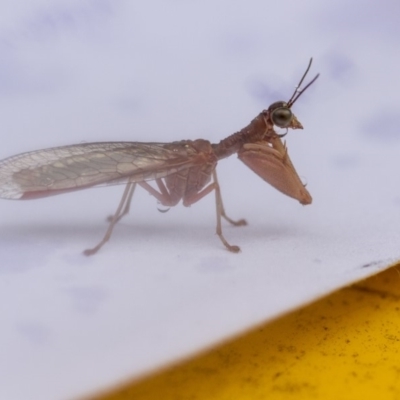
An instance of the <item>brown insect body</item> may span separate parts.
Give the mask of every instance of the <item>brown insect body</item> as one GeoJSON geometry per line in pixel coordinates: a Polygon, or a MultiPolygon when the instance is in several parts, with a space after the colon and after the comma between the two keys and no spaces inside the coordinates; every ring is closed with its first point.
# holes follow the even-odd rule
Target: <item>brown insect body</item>
{"type": "MultiPolygon", "coordinates": [[[[276,102],[262,112],[243,129],[215,144],[203,139],[163,143],[118,142],[90,143],[46,149],[22,154],[0,161],[0,197],[12,199],[31,199],[49,196],[105,184],[127,183],[123,196],[115,214],[109,218],[110,224],[102,241],[92,249],[84,250],[86,255],[94,254],[109,240],[114,226],[128,212],[136,184],[140,185],[158,200],[163,206],[172,207],[182,201],[184,206],[190,206],[215,190],[217,217],[217,234],[229,251],[238,252],[240,247],[228,243],[222,234],[221,219],[223,218],[235,226],[247,225],[245,220],[234,221],[227,216],[225,212],[216,173],[216,166],[218,161],[236,153],[239,159],[263,179],[281,192],[297,200],[302,204],[311,204],[312,198],[302,183],[289,157],[286,146],[274,129],[274,125],[284,128],[299,129],[303,128],[290,109],[299,96],[317,79],[318,74],[303,90],[296,90],[289,102],[276,102]],[[149,180],[156,180],[157,190],[149,184],[149,180]]],[[[301,85],[311,65],[311,61],[299,84],[301,85]]]]}
{"type": "Polygon", "coordinates": [[[186,140],[175,143],[188,151],[188,156],[196,160],[191,167],[179,171],[164,178],[165,184],[168,194],[163,191],[164,197],[159,201],[165,206],[174,206],[183,200],[183,206],[189,206],[204,196],[198,197],[206,185],[210,182],[212,174],[216,167],[218,160],[209,141],[201,139],[193,141],[186,140]]]}

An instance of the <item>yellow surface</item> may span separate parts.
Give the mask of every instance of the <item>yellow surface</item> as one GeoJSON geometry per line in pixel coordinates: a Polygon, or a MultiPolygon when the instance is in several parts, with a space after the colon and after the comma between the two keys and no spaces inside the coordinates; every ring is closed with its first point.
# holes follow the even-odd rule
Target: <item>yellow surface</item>
{"type": "Polygon", "coordinates": [[[319,301],[258,328],[213,350],[143,380],[129,384],[103,395],[96,397],[92,400],[184,400],[301,399],[364,399],[400,399],[400,270],[398,265],[371,278],[337,292],[319,301]]]}

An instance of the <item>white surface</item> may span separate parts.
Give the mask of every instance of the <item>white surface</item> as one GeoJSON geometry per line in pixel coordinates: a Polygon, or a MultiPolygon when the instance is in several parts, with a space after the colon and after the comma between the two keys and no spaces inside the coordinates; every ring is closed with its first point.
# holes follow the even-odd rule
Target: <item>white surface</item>
{"type": "Polygon", "coordinates": [[[214,199],[212,195],[188,209],[177,207],[164,214],[158,213],[156,200],[137,189],[131,214],[117,227],[111,240],[95,257],[85,258],[80,251],[97,243],[106,229],[105,216],[115,210],[124,187],[99,188],[35,201],[3,201],[0,205],[0,398],[10,400],[67,399],[94,392],[197,351],[381,269],[400,258],[400,156],[399,4],[392,1],[283,1],[277,2],[255,1],[148,2],[110,1],[33,1],[27,2],[3,1],[0,6],[0,103],[1,137],[0,158],[26,151],[59,145],[105,140],[162,141],[203,138],[216,142],[243,127],[274,100],[288,100],[311,55],[315,58],[309,80],[319,71],[322,76],[296,104],[293,110],[306,129],[286,136],[291,159],[306,182],[315,202],[307,208],[275,191],[234,157],[221,162],[218,168],[226,210],[232,218],[246,217],[250,225],[243,228],[223,227],[226,238],[243,249],[238,255],[228,253],[215,235],[214,199]]]}

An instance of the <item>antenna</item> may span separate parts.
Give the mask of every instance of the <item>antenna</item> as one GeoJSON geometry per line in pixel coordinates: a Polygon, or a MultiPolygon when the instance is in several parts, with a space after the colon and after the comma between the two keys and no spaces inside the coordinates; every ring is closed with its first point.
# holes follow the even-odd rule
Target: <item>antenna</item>
{"type": "Polygon", "coordinates": [[[313,59],[311,58],[310,60],[307,68],[295,90],[292,96],[288,102],[286,107],[290,108],[307,88],[313,84],[319,76],[319,74],[316,75],[304,88],[300,90],[300,88],[305,78],[309,71],[312,64],[313,59]]]}

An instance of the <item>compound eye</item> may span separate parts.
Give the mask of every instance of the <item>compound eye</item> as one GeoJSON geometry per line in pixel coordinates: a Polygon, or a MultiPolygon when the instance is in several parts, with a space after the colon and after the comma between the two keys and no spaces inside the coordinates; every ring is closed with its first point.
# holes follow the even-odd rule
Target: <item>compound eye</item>
{"type": "Polygon", "coordinates": [[[293,116],[292,112],[289,108],[285,108],[281,107],[283,108],[278,108],[272,112],[271,118],[273,123],[277,126],[281,128],[285,128],[289,126],[292,120],[293,116]]]}

